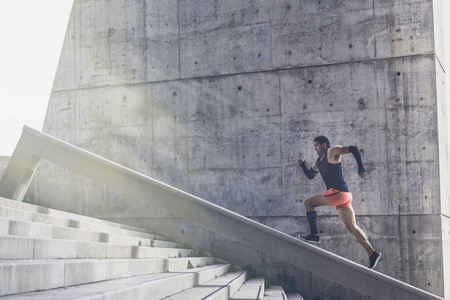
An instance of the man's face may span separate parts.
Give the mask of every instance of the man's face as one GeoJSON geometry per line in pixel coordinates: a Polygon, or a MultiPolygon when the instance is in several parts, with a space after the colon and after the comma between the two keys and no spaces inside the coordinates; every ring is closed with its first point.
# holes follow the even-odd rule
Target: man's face
{"type": "Polygon", "coordinates": [[[325,153],[326,149],[325,143],[321,145],[316,141],[314,143],[314,147],[316,151],[319,156],[323,155],[325,153]]]}

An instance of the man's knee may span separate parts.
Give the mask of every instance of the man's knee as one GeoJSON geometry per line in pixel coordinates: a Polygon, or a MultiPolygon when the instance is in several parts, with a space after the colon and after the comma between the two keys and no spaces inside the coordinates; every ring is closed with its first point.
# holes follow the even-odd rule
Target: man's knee
{"type": "Polygon", "coordinates": [[[311,198],[309,198],[305,200],[304,203],[305,208],[314,208],[314,206],[313,202],[311,198]]]}
{"type": "Polygon", "coordinates": [[[306,207],[310,205],[310,199],[309,198],[305,200],[304,201],[303,203],[304,205],[306,207]]]}

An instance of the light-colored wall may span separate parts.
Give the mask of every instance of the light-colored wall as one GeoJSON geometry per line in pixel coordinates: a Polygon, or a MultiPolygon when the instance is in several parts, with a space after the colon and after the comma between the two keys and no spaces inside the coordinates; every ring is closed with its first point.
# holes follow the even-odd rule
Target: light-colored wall
{"type": "Polygon", "coordinates": [[[9,156],[0,156],[0,178],[1,178],[7,165],[10,158],[9,156]]]}
{"type": "MultiPolygon", "coordinates": [[[[433,18],[433,10],[440,1],[289,1],[259,0],[255,1],[203,0],[137,1],[75,0],[44,126],[45,132],[181,189],[291,234],[307,231],[303,202],[306,197],[323,189],[320,177],[308,182],[295,162],[302,155],[311,163],[315,156],[311,140],[320,133],[329,136],[333,144],[356,144],[360,149],[370,177],[362,180],[357,177],[355,160],[347,155],[343,161],[347,181],[354,194],[354,205],[358,221],[385,258],[379,263],[382,272],[442,296],[444,287],[442,246],[440,222],[442,181],[449,171],[439,165],[448,153],[448,147],[443,147],[439,126],[449,115],[441,111],[443,90],[437,87],[439,75],[435,29],[440,18],[433,18]]],[[[144,209],[134,201],[49,163],[42,163],[35,178],[35,202],[42,205],[105,218],[145,218],[162,212],[144,209]]],[[[332,209],[319,209],[325,249],[367,265],[365,250],[354,243],[332,209]]]]}

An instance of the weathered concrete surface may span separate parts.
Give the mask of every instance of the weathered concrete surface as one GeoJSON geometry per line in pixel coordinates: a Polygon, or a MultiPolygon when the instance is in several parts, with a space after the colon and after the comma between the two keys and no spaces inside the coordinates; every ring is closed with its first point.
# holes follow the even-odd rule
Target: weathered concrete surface
{"type": "MultiPolygon", "coordinates": [[[[308,195],[323,188],[322,180],[307,181],[296,163],[297,156],[303,155],[310,160],[315,159],[311,138],[325,131],[336,144],[357,144],[361,148],[370,176],[367,180],[360,180],[355,171],[357,166],[351,157],[344,157],[344,165],[349,183],[355,194],[355,208],[359,214],[432,213],[439,213],[439,188],[438,147],[437,140],[435,91],[432,87],[434,60],[431,56],[297,69],[259,74],[226,76],[222,78],[182,80],[174,89],[174,83],[153,83],[128,87],[105,88],[53,93],[52,100],[60,95],[64,97],[49,108],[47,122],[63,127],[66,140],[79,140],[78,146],[119,162],[124,161],[126,166],[169,183],[245,215],[254,216],[304,214],[302,202],[308,195]],[[260,101],[265,95],[274,101],[266,103],[260,101]],[[208,95],[222,98],[211,102],[208,95]],[[76,116],[83,118],[87,122],[80,123],[76,116]],[[353,101],[344,101],[349,96],[353,101]],[[101,106],[93,105],[101,101],[101,106]],[[252,100],[259,102],[259,107],[252,100]]],[[[56,125],[48,125],[51,131],[60,131],[56,125]]]]}
{"type": "MultiPolygon", "coordinates": [[[[38,161],[44,159],[66,168],[76,173],[101,183],[108,187],[142,201],[146,204],[142,210],[149,206],[159,207],[172,213],[195,227],[205,228],[204,230],[191,232],[177,228],[176,224],[166,227],[154,226],[159,229],[165,229],[177,236],[183,242],[210,245],[206,248],[235,263],[246,257],[245,263],[259,267],[264,260],[270,265],[276,265],[280,262],[298,269],[311,272],[325,284],[329,281],[363,295],[367,295],[376,299],[442,299],[442,298],[372,270],[346,259],[308,244],[281,232],[175,188],[55,138],[24,126],[23,133],[0,182],[1,195],[21,202],[23,193],[19,195],[15,192],[24,185],[24,179],[16,176],[16,174],[25,174],[27,170],[34,170],[37,164],[34,159],[25,164],[22,157],[36,157],[38,161]],[[215,248],[217,239],[211,239],[202,232],[206,231],[222,237],[219,249],[215,248]],[[249,257],[249,249],[257,250],[259,255],[249,257]]],[[[55,251],[36,251],[43,258],[58,256],[69,257],[80,255],[66,249],[67,242],[50,241],[55,251]]],[[[91,229],[95,231],[100,227],[81,223],[76,220],[67,220],[56,218],[58,223],[62,221],[66,224],[75,222],[78,228],[91,229]]],[[[148,242],[141,237],[122,238],[118,244],[148,242]]],[[[48,244],[46,239],[43,243],[36,241],[36,249],[48,244]]],[[[323,295],[321,290],[314,288],[308,292],[323,295]]],[[[80,250],[86,255],[84,247],[89,245],[82,241],[80,250]]],[[[94,252],[93,256],[103,256],[106,252],[94,252]]],[[[108,242],[116,243],[113,236],[109,236],[108,242]]],[[[115,228],[119,234],[125,232],[120,228],[115,228]]],[[[284,284],[282,279],[278,279],[279,284],[284,284]]],[[[272,278],[276,275],[270,272],[269,276],[272,278]]],[[[87,283],[75,281],[71,284],[87,283]]],[[[216,258],[208,257],[212,262],[216,258]]],[[[185,257],[184,266],[188,263],[185,257]]],[[[102,278],[91,278],[95,281],[102,278]]],[[[176,243],[168,243],[174,247],[176,243]]]]}
{"type": "Polygon", "coordinates": [[[343,1],[327,2],[307,1],[300,2],[291,0],[283,1],[264,0],[250,1],[199,0],[195,1],[175,0],[160,2],[148,0],[131,1],[118,0],[111,3],[107,0],[85,1],[75,1],[61,60],[55,82],[54,90],[119,84],[123,84],[260,71],[284,68],[415,55],[434,52],[433,35],[433,0],[411,1],[343,1]]]}
{"type": "MultiPolygon", "coordinates": [[[[383,219],[396,221],[399,215],[412,225],[417,215],[425,217],[422,226],[433,228],[433,248],[439,248],[439,234],[444,228],[432,220],[450,213],[449,186],[448,106],[443,77],[445,60],[442,54],[441,0],[393,1],[283,1],[265,0],[249,1],[204,0],[136,1],[76,0],[73,9],[43,129],[48,133],[150,176],[246,216],[275,218],[288,234],[305,229],[305,221],[289,222],[285,221],[304,215],[303,202],[307,196],[323,189],[321,179],[308,181],[296,165],[297,158],[302,154],[310,163],[315,157],[311,141],[318,134],[328,135],[334,144],[356,144],[361,150],[369,175],[365,180],[358,179],[354,159],[346,156],[343,161],[347,181],[354,194],[354,206],[359,220],[372,219],[365,231],[384,254],[394,250],[382,225],[383,219]]],[[[48,163],[40,165],[40,177],[35,179],[35,203],[104,218],[130,219],[165,215],[154,208],[144,211],[130,199],[48,163]]],[[[404,278],[414,285],[440,295],[444,293],[443,274],[409,266],[409,253],[416,253],[428,238],[396,236],[402,246],[395,263],[384,258],[379,265],[388,275],[404,278]]],[[[435,251],[435,256],[420,254],[424,265],[442,263],[445,256],[435,251]]],[[[348,245],[326,244],[327,249],[343,255],[348,245]]],[[[356,245],[353,260],[360,261],[365,252],[356,245]]],[[[331,209],[322,209],[319,214],[335,219],[336,213],[331,209]]],[[[345,229],[341,227],[340,235],[347,236],[345,229]]]]}

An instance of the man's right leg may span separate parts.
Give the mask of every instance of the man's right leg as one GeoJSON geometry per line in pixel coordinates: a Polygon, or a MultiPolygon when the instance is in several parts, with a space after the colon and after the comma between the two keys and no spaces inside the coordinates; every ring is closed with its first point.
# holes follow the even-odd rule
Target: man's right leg
{"type": "Polygon", "coordinates": [[[323,206],[329,206],[331,205],[325,198],[322,193],[318,193],[306,199],[304,203],[306,211],[308,222],[310,226],[310,235],[306,236],[299,236],[304,240],[309,242],[318,243],[320,242],[318,229],[317,222],[317,214],[314,207],[323,206]]]}
{"type": "Polygon", "coordinates": [[[369,256],[370,263],[369,268],[371,269],[375,268],[377,264],[381,257],[381,253],[374,250],[367,238],[366,234],[362,230],[356,223],[355,215],[352,206],[347,207],[339,207],[337,211],[339,216],[345,225],[367,252],[369,256]]]}

